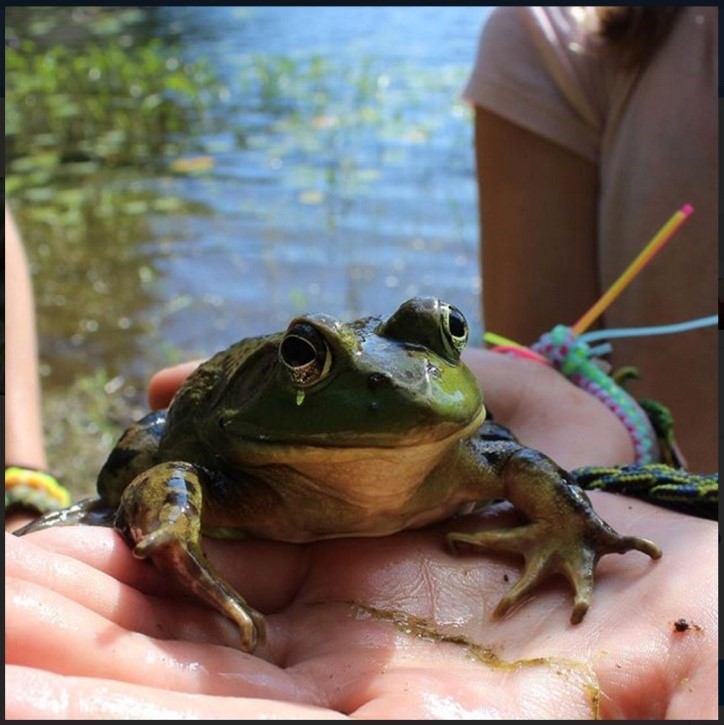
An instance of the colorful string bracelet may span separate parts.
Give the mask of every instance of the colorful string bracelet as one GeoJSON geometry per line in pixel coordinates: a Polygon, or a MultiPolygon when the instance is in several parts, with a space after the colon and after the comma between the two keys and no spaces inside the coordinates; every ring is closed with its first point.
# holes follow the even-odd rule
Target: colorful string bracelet
{"type": "Polygon", "coordinates": [[[49,473],[35,469],[20,466],[10,465],[5,468],[5,513],[18,509],[29,509],[42,514],[63,509],[71,504],[71,493],[54,476],[49,473]]]}
{"type": "Polygon", "coordinates": [[[659,451],[655,432],[647,415],[634,399],[596,364],[593,350],[569,327],[559,324],[550,332],[545,334],[531,348],[546,358],[558,370],[574,384],[594,396],[607,406],[624,424],[634,444],[635,462],[642,465],[659,461],[659,451]]]}
{"type": "MultiPolygon", "coordinates": [[[[637,331],[617,330],[615,335],[605,331],[583,334],[590,326],[659,252],[694,211],[690,204],[685,204],[673,214],[599,300],[572,326],[558,325],[539,339],[530,349],[493,333],[486,333],[485,340],[498,346],[494,350],[551,364],[573,383],[593,395],[611,409],[624,424],[634,444],[636,464],[645,465],[658,461],[660,452],[655,431],[646,413],[629,394],[601,369],[595,358],[610,350],[609,344],[592,349],[587,341],[618,336],[629,336],[637,331]]],[[[654,334],[691,329],[697,320],[675,329],[672,325],[655,332],[647,331],[638,334],[654,334]]]]}

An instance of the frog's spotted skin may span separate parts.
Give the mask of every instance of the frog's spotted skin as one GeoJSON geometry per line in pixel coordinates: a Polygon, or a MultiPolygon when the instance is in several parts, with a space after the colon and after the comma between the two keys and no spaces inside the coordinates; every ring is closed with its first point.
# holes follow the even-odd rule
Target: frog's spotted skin
{"type": "Polygon", "coordinates": [[[263,634],[264,620],[212,567],[202,552],[199,536],[256,537],[295,542],[354,536],[381,536],[443,520],[479,501],[507,498],[528,522],[508,530],[448,534],[448,541],[492,551],[518,552],[526,559],[522,576],[501,601],[494,613],[502,616],[540,582],[557,572],[567,577],[575,590],[571,622],[579,622],[590,605],[595,564],[602,555],[636,549],[658,559],[662,552],[651,541],[619,535],[597,516],[584,492],[549,457],[521,445],[505,428],[487,420],[479,383],[459,358],[467,339],[467,323],[458,309],[432,297],[407,300],[390,318],[369,317],[346,324],[324,314],[294,318],[285,332],[244,340],[217,354],[194,372],[177,393],[167,413],[153,413],[126,431],[98,477],[98,497],[32,523],[23,533],[56,524],[113,522],[139,557],[149,558],[239,625],[242,649],[252,651],[263,634]]]}

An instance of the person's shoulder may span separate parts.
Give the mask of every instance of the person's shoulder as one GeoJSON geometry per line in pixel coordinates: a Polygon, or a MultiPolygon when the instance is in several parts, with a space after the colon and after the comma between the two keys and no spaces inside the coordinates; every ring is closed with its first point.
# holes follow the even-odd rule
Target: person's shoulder
{"type": "Polygon", "coordinates": [[[513,73],[517,67],[521,82],[532,80],[542,81],[541,76],[548,76],[555,85],[600,85],[601,78],[610,72],[609,55],[603,51],[602,42],[597,30],[597,20],[591,8],[556,7],[518,7],[500,6],[491,12],[481,32],[476,67],[491,68],[502,76],[513,73]]]}
{"type": "Polygon", "coordinates": [[[491,11],[485,23],[483,30],[483,37],[492,35],[495,36],[501,31],[507,32],[509,30],[521,27],[522,23],[521,11],[529,9],[513,6],[498,6],[491,11]]]}
{"type": "Polygon", "coordinates": [[[546,44],[579,53],[591,38],[592,17],[588,9],[563,6],[534,7],[530,6],[498,6],[491,12],[482,32],[482,37],[486,39],[505,37],[516,38],[528,38],[539,46],[546,44]]]}
{"type": "Polygon", "coordinates": [[[525,17],[530,8],[507,6],[499,6],[492,10],[481,31],[480,38],[480,50],[493,55],[500,53],[508,54],[517,46],[524,45],[530,43],[530,33],[528,24],[525,17]]]}

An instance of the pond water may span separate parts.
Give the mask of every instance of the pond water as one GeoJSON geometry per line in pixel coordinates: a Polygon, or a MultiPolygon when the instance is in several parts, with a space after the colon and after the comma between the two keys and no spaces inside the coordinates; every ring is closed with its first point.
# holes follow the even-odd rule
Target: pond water
{"type": "Polygon", "coordinates": [[[168,315],[161,330],[178,346],[209,349],[237,336],[277,329],[299,311],[322,310],[346,318],[389,311],[414,294],[433,294],[453,300],[468,314],[480,340],[476,205],[470,119],[459,97],[486,8],[233,8],[167,10],[169,26],[194,47],[192,51],[210,59],[234,94],[239,114],[215,140],[212,172],[200,178],[171,180],[166,191],[191,198],[213,214],[179,219],[167,215],[152,221],[157,237],[178,242],[177,253],[164,259],[162,279],[164,300],[183,298],[188,304],[168,315]],[[279,75],[265,87],[248,72],[260,55],[287,60],[268,66],[279,75]],[[244,129],[242,143],[234,133],[236,125],[244,129]]]}
{"type": "Polygon", "coordinates": [[[114,168],[53,189],[53,195],[92,193],[95,208],[107,202],[105,194],[137,195],[113,206],[112,217],[74,237],[69,223],[56,243],[40,237],[29,209],[43,203],[43,189],[10,200],[23,232],[35,275],[45,391],[50,444],[68,447],[68,390],[80,377],[98,379],[106,393],[118,394],[136,407],[143,407],[145,381],[161,365],[208,355],[242,337],[284,328],[292,315],[320,310],[344,319],[390,312],[411,295],[436,295],[454,303],[469,317],[472,343],[482,342],[476,194],[471,116],[460,97],[489,7],[254,7],[158,8],[142,29],[162,39],[180,42],[184,59],[207,59],[224,84],[216,105],[214,130],[191,142],[179,156],[156,159],[145,170],[114,168]],[[147,193],[155,202],[140,203],[147,193]]]}

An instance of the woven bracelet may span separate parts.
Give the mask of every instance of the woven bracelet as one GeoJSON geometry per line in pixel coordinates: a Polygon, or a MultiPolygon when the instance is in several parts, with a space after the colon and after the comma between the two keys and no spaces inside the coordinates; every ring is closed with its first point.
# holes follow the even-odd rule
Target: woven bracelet
{"type": "Polygon", "coordinates": [[[658,445],[654,431],[647,415],[634,399],[595,363],[593,352],[586,342],[580,339],[570,327],[558,325],[550,332],[545,334],[532,346],[532,350],[543,356],[562,374],[578,387],[585,390],[605,404],[624,424],[633,442],[635,451],[635,463],[646,464],[657,462],[659,455],[658,445]]]}
{"type": "Polygon", "coordinates": [[[54,476],[46,472],[20,466],[6,466],[5,473],[5,513],[18,509],[31,509],[42,514],[63,509],[71,504],[71,493],[54,476]]]}

